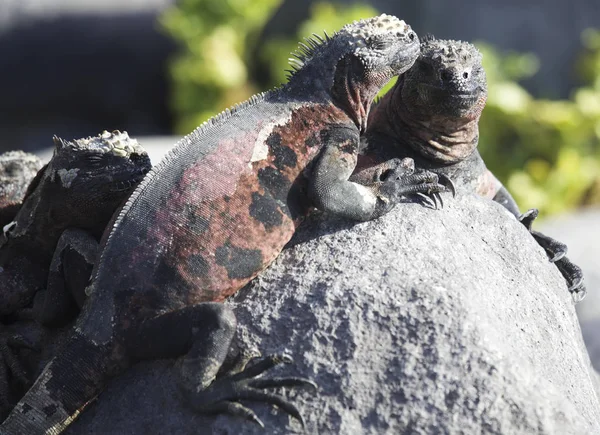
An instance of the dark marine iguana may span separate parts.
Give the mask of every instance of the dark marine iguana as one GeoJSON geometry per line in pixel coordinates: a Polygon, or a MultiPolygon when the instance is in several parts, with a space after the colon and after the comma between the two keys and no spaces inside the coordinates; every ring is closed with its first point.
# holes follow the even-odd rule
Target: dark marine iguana
{"type": "Polygon", "coordinates": [[[413,158],[416,166],[449,177],[459,188],[497,201],[522,222],[556,265],[567,282],[570,291],[576,301],[581,300],[586,293],[581,269],[565,257],[567,247],[563,244],[530,228],[538,210],[533,209],[521,215],[515,200],[497,178],[488,170],[477,149],[479,136],[478,122],[487,98],[486,76],[481,63],[481,55],[474,45],[462,41],[440,40],[428,35],[421,41],[421,55],[412,68],[399,78],[395,85],[372,109],[367,130],[363,142],[355,175],[350,179],[361,182],[371,182],[387,167],[385,162],[392,158],[413,158]]]}
{"type": "Polygon", "coordinates": [[[11,151],[0,154],[0,228],[2,228],[13,220],[21,204],[26,192],[27,187],[36,174],[42,168],[43,163],[37,156],[21,151],[11,151]]]}
{"type": "Polygon", "coordinates": [[[96,256],[92,246],[86,240],[98,241],[116,209],[127,198],[151,167],[148,155],[135,139],[130,139],[127,132],[105,132],[98,136],[81,139],[70,142],[54,137],[55,148],[53,157],[37,174],[28,186],[24,199],[13,221],[5,226],[0,239],[0,316],[10,315],[31,303],[34,295],[47,287],[47,280],[56,281],[62,258],[75,248],[82,248],[81,254],[86,257],[96,256]]]}
{"type": "MultiPolygon", "coordinates": [[[[83,292],[97,255],[98,241],[115,210],[128,196],[151,167],[148,155],[135,139],[130,139],[127,134],[116,131],[70,142],[54,137],[55,149],[52,159],[33,177],[19,176],[14,184],[26,192],[18,203],[18,211],[0,236],[0,318],[5,326],[23,317],[34,319],[42,324],[64,324],[71,320],[84,296],[83,292]]],[[[0,334],[0,414],[8,412],[15,404],[10,397],[22,396],[29,381],[16,354],[18,348],[30,349],[40,343],[31,343],[3,329],[0,334]]],[[[21,156],[18,152],[9,155],[21,156]]]]}
{"type": "Polygon", "coordinates": [[[347,25],[331,37],[309,39],[286,85],[255,97],[207,121],[183,139],[141,182],[120,212],[107,236],[87,290],[88,298],[66,345],[51,361],[0,427],[1,434],[58,434],[101,392],[108,381],[139,360],[176,357],[186,403],[201,412],[225,412],[259,422],[255,414],[237,401],[246,399],[271,403],[299,418],[298,410],[281,397],[259,390],[268,386],[296,384],[253,379],[278,361],[272,357],[235,375],[214,379],[230,347],[236,323],[232,310],[219,302],[242,287],[273,261],[312,207],[357,220],[368,220],[384,214],[407,193],[429,193],[447,190],[427,173],[413,174],[400,164],[385,181],[363,186],[347,181],[356,164],[360,133],[364,132],[370,105],[377,92],[392,77],[411,67],[419,52],[418,38],[407,24],[391,16],[384,15],[347,25]]]}

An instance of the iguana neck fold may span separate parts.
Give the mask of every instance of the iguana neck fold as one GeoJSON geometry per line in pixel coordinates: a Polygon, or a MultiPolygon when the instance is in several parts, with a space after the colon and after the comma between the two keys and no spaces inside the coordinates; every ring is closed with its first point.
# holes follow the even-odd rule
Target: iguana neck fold
{"type": "Polygon", "coordinates": [[[478,130],[478,124],[480,112],[475,115],[461,118],[444,115],[426,114],[411,111],[402,98],[402,83],[399,82],[380,103],[385,106],[385,122],[391,126],[395,137],[408,144],[414,151],[428,159],[447,164],[455,163],[463,160],[471,154],[477,147],[479,135],[478,130]]]}

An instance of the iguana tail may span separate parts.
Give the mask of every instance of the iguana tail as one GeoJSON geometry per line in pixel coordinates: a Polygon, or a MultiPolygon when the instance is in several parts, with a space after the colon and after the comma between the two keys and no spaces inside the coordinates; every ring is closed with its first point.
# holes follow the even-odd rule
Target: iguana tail
{"type": "Polygon", "coordinates": [[[71,423],[90,401],[94,399],[101,391],[109,378],[111,373],[110,367],[114,366],[109,359],[111,352],[104,346],[99,346],[81,334],[75,334],[65,345],[60,353],[49,362],[34,384],[14,408],[6,420],[0,426],[0,435],[58,435],[71,423]]]}

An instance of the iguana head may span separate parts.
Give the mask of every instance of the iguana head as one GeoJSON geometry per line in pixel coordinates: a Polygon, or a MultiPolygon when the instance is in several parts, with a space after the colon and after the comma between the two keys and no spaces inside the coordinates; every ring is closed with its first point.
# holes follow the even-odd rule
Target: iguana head
{"type": "MultiPolygon", "coordinates": [[[[140,181],[151,168],[149,156],[136,140],[129,137],[126,132],[115,131],[111,132],[105,131],[98,136],[68,141],[54,137],[55,148],[53,157],[44,172],[46,179],[38,181],[44,190],[43,196],[50,201],[54,198],[69,204],[71,210],[55,210],[59,216],[55,218],[63,222],[70,218],[76,223],[88,221],[91,227],[96,227],[101,221],[107,221],[121,202],[126,199],[140,181]],[[96,215],[96,219],[90,219],[91,215],[96,215]]],[[[35,180],[28,190],[28,195],[37,187],[35,180]]]]}
{"type": "Polygon", "coordinates": [[[448,117],[478,119],[485,105],[487,94],[487,86],[485,72],[482,66],[482,56],[475,46],[467,42],[446,40],[438,40],[431,36],[426,36],[421,44],[421,54],[411,69],[405,73],[398,86],[402,86],[402,98],[408,111],[418,114],[439,115],[448,117]]]}
{"type": "Polygon", "coordinates": [[[409,25],[395,17],[386,14],[354,22],[345,26],[331,37],[322,38],[316,35],[301,45],[299,51],[295,53],[296,59],[291,59],[293,70],[288,86],[295,87],[300,90],[309,88],[328,93],[332,100],[349,114],[360,129],[364,130],[370,106],[377,93],[393,76],[401,74],[413,65],[419,53],[419,39],[409,25]]]}
{"type": "Polygon", "coordinates": [[[103,195],[109,195],[113,192],[120,192],[130,189],[133,185],[141,180],[151,167],[149,156],[136,140],[128,136],[127,132],[113,131],[112,133],[105,131],[98,136],[68,141],[54,137],[55,149],[53,158],[50,164],[55,176],[62,186],[69,189],[76,189],[83,188],[91,197],[96,193],[91,190],[104,191],[103,195]]]}

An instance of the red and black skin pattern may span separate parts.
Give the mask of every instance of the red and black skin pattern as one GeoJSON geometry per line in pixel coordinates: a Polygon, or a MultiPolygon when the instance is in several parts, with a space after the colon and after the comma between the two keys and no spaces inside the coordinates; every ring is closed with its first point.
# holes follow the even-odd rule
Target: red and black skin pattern
{"type": "Polygon", "coordinates": [[[42,168],[28,186],[27,191],[18,212],[0,237],[0,318],[6,321],[7,317],[31,304],[35,294],[46,287],[51,265],[59,239],[67,229],[77,228],[85,231],[98,241],[113,213],[128,196],[151,167],[147,153],[135,142],[135,152],[128,153],[125,149],[134,150],[125,133],[116,132],[112,133],[105,132],[103,137],[82,139],[72,142],[67,142],[55,137],[55,152],[49,163],[42,168]],[[114,139],[115,144],[108,143],[114,139]]]}
{"type": "Polygon", "coordinates": [[[475,193],[498,202],[526,225],[533,237],[543,247],[562,273],[575,300],[581,300],[586,293],[581,269],[564,257],[567,249],[565,245],[545,235],[531,229],[531,223],[538,211],[521,214],[515,201],[508,191],[486,166],[477,149],[479,136],[478,123],[487,98],[487,85],[479,51],[471,44],[462,41],[438,40],[428,35],[422,41],[420,56],[412,68],[399,78],[394,87],[372,108],[367,131],[363,138],[356,171],[351,179],[358,182],[368,182],[392,158],[413,158],[416,167],[445,175],[455,183],[457,190],[475,193]]]}
{"type": "Polygon", "coordinates": [[[29,184],[43,165],[42,161],[34,155],[20,151],[10,151],[0,155],[0,227],[2,228],[13,221],[20,207],[29,184]]]}
{"type": "Polygon", "coordinates": [[[360,135],[364,130],[370,105],[378,90],[394,75],[402,73],[411,66],[418,54],[419,42],[411,28],[397,18],[384,15],[348,25],[329,39],[309,42],[301,66],[282,88],[255,97],[228,112],[217,116],[180,141],[167,157],[149,173],[126,203],[104,241],[102,253],[87,291],[88,297],[66,350],[48,364],[34,385],[0,427],[0,433],[60,433],[110,379],[138,360],[182,356],[178,364],[186,401],[200,411],[221,411],[239,399],[239,385],[234,382],[225,389],[231,396],[211,385],[228,351],[235,328],[235,317],[229,307],[218,303],[245,285],[277,257],[304,216],[314,207],[360,221],[380,216],[383,200],[377,186],[364,187],[348,181],[356,164],[360,135]]]}

